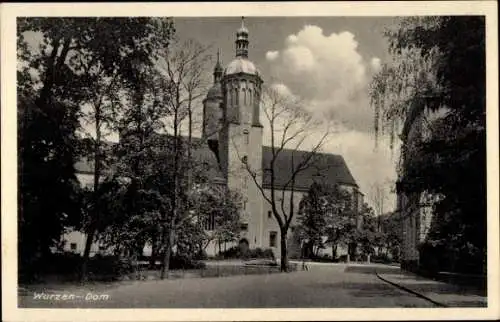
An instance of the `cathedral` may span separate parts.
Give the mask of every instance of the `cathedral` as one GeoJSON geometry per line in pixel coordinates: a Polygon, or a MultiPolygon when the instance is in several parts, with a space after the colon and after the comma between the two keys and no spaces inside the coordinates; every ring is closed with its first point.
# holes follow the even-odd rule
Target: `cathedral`
{"type": "Polygon", "coordinates": [[[280,254],[278,244],[280,231],[271,209],[271,205],[263,198],[263,193],[269,196],[273,187],[278,196],[286,200],[285,204],[289,205],[290,195],[294,194],[294,209],[298,209],[298,205],[303,196],[318,177],[326,184],[338,184],[352,193],[355,208],[360,209],[363,200],[357,184],[349,170],[342,156],[330,154],[319,154],[314,157],[314,165],[298,174],[293,188],[286,184],[293,174],[293,160],[300,160],[307,157],[311,152],[283,149],[274,163],[274,186],[271,186],[270,169],[273,155],[271,147],[263,146],[263,127],[260,121],[260,105],[263,81],[260,72],[249,58],[249,32],[242,19],[242,26],[236,31],[235,50],[235,57],[224,69],[221,65],[219,54],[213,73],[214,77],[213,84],[203,102],[203,135],[217,160],[224,179],[230,189],[241,192],[247,201],[243,210],[243,239],[250,247],[271,248],[276,254],[280,254]],[[249,169],[254,170],[256,183],[250,174],[249,169]]]}
{"type": "MultiPolygon", "coordinates": [[[[283,149],[274,161],[272,148],[263,145],[263,126],[260,122],[260,104],[263,82],[260,72],[249,58],[249,32],[243,23],[236,33],[235,48],[235,58],[223,69],[218,53],[213,75],[213,83],[203,102],[203,141],[207,143],[195,153],[200,162],[207,163],[218,170],[210,174],[216,183],[226,185],[229,189],[240,192],[244,199],[240,242],[247,243],[250,248],[272,249],[277,258],[280,254],[280,230],[269,203],[262,194],[269,196],[272,190],[285,200],[284,206],[288,212],[292,193],[294,209],[298,209],[302,197],[317,180],[330,185],[337,184],[351,193],[354,209],[360,209],[363,202],[363,195],[342,156],[333,154],[317,153],[314,159],[314,164],[298,174],[295,179],[293,187],[289,186],[288,182],[292,174],[294,161],[306,157],[312,152],[283,149]],[[271,181],[269,167],[274,162],[274,180],[271,181]],[[255,169],[253,178],[247,169],[255,169]]],[[[74,232],[66,237],[67,251],[82,252],[85,238],[80,233],[74,232]]],[[[81,183],[91,180],[91,167],[87,164],[79,162],[76,166],[81,183]]],[[[207,255],[215,255],[221,247],[213,241],[206,249],[207,255]]],[[[293,226],[297,223],[293,220],[287,237],[291,241],[293,226]]],[[[99,251],[97,244],[91,252],[99,251]]]]}

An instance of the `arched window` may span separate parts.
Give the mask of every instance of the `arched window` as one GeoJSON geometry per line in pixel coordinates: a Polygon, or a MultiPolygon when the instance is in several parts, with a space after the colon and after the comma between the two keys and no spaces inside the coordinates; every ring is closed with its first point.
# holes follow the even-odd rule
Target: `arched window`
{"type": "Polygon", "coordinates": [[[235,105],[235,106],[239,106],[240,105],[239,102],[239,88],[236,87],[234,90],[235,98],[234,96],[234,101],[233,101],[235,105]]]}
{"type": "Polygon", "coordinates": [[[277,232],[275,231],[270,231],[269,234],[269,247],[277,247],[277,232]]]}
{"type": "Polygon", "coordinates": [[[233,104],[233,89],[231,86],[228,91],[228,105],[230,108],[233,104]]]}

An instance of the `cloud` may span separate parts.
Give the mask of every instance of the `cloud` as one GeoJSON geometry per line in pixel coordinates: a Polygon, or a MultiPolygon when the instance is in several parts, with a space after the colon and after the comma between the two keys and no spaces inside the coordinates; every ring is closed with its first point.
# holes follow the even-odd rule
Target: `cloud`
{"type": "Polygon", "coordinates": [[[288,97],[292,98],[294,97],[292,93],[288,87],[285,84],[281,83],[274,83],[271,85],[271,89],[275,91],[279,94],[284,97],[288,97]]]}
{"type": "Polygon", "coordinates": [[[268,51],[266,54],[266,58],[268,61],[272,61],[276,60],[279,56],[279,52],[277,51],[268,51]]]}
{"type": "MultiPolygon", "coordinates": [[[[373,111],[369,105],[368,86],[372,75],[380,69],[381,61],[378,57],[363,57],[354,34],[348,31],[326,34],[319,26],[307,25],[300,30],[284,39],[283,48],[266,55],[267,61],[272,61],[270,75],[276,89],[282,93],[302,100],[309,111],[316,111],[327,116],[324,121],[334,130],[323,147],[324,152],[342,155],[362,191],[367,194],[365,200],[369,202],[369,194],[374,185],[384,185],[388,191],[387,182],[393,182],[396,178],[396,167],[397,151],[391,151],[388,141],[384,138],[379,139],[378,149],[374,150],[373,121],[373,111]]],[[[317,128],[310,128],[301,149],[308,150],[315,146],[324,134],[324,130],[317,128]]],[[[264,144],[268,145],[269,134],[264,126],[264,144]]],[[[389,201],[394,204],[395,198],[394,194],[388,194],[389,201]]]]}
{"type": "Polygon", "coordinates": [[[373,57],[371,60],[370,65],[372,69],[373,72],[378,72],[380,70],[381,66],[381,60],[377,57],[373,57]]]}
{"type": "Polygon", "coordinates": [[[374,58],[370,61],[365,61],[359,51],[355,35],[348,31],[326,35],[320,27],[312,25],[306,25],[298,32],[287,37],[281,50],[269,52],[265,55],[272,63],[271,68],[271,77],[286,85],[292,93],[300,97],[311,107],[322,110],[349,128],[369,132],[372,128],[372,112],[369,105],[367,86],[375,63],[380,65],[380,59],[374,58]]]}

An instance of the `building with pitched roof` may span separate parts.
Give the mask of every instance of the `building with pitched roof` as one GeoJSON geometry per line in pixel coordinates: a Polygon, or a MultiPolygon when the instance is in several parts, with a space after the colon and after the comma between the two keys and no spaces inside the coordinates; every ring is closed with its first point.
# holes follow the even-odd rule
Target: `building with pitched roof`
{"type": "MultiPolygon", "coordinates": [[[[263,146],[263,127],[260,121],[260,103],[263,80],[259,71],[249,59],[249,32],[243,22],[236,34],[236,54],[234,59],[223,69],[218,52],[217,60],[213,73],[213,83],[203,102],[203,139],[195,139],[199,144],[194,153],[199,162],[208,163],[214,183],[226,185],[231,189],[239,191],[245,199],[242,219],[243,223],[240,242],[246,242],[250,248],[272,248],[277,258],[279,254],[280,229],[271,211],[271,205],[263,198],[262,191],[269,195],[274,181],[274,187],[285,200],[290,200],[290,194],[294,194],[294,209],[299,209],[299,202],[314,182],[331,185],[337,184],[352,193],[354,208],[359,210],[363,202],[363,196],[343,157],[335,154],[315,153],[311,158],[311,152],[283,149],[274,162],[274,173],[275,179],[271,180],[269,168],[273,157],[272,147],[263,146]],[[298,173],[291,186],[290,181],[293,170],[293,164],[310,157],[310,165],[303,171],[298,173]],[[255,184],[254,179],[246,169],[247,164],[250,169],[257,169],[255,179],[259,184],[255,184]]],[[[77,163],[77,170],[83,175],[92,169],[87,162],[77,163]]],[[[220,247],[213,241],[207,248],[207,254],[215,254],[220,247]]],[[[289,205],[288,201],[283,206],[288,209],[289,205]]]]}
{"type": "MultiPolygon", "coordinates": [[[[263,146],[263,127],[260,121],[260,104],[263,80],[259,71],[249,59],[249,32],[243,22],[236,34],[236,56],[223,70],[219,55],[213,72],[214,82],[203,103],[203,135],[220,164],[220,168],[229,188],[240,191],[247,199],[243,217],[244,223],[243,239],[251,247],[272,248],[277,255],[279,251],[278,243],[280,231],[277,222],[271,212],[271,206],[262,195],[261,187],[265,193],[269,194],[273,184],[281,198],[290,201],[290,194],[294,194],[294,209],[297,209],[303,194],[307,192],[313,183],[320,179],[325,184],[337,184],[352,192],[357,210],[362,205],[362,195],[356,182],[341,155],[316,153],[311,157],[312,152],[283,149],[274,161],[274,179],[272,183],[270,167],[273,156],[272,147],[263,146]],[[290,180],[295,165],[306,158],[311,158],[308,166],[295,177],[291,186],[290,180]],[[247,169],[254,169],[256,184],[247,169]]],[[[287,201],[285,207],[290,207],[287,201]]]]}

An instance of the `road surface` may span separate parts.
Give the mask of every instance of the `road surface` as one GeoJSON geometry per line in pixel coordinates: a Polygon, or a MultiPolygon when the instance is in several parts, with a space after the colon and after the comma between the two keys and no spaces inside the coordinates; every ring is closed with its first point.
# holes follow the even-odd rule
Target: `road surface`
{"type": "Polygon", "coordinates": [[[374,270],[389,272],[400,269],[396,267],[336,264],[319,265],[311,264],[308,271],[278,274],[236,276],[220,278],[198,278],[156,281],[141,281],[118,284],[114,286],[90,289],[63,289],[55,290],[50,288],[27,291],[19,296],[19,307],[58,308],[84,307],[89,308],[305,308],[381,308],[404,307],[435,307],[432,303],[408,293],[382,281],[374,274],[374,270]],[[47,294],[59,295],[59,300],[54,296],[47,300],[47,294]],[[34,291],[37,291],[38,299],[35,299],[34,291]],[[68,297],[76,294],[77,299],[68,297]],[[66,300],[61,298],[66,293],[66,300]]]}

